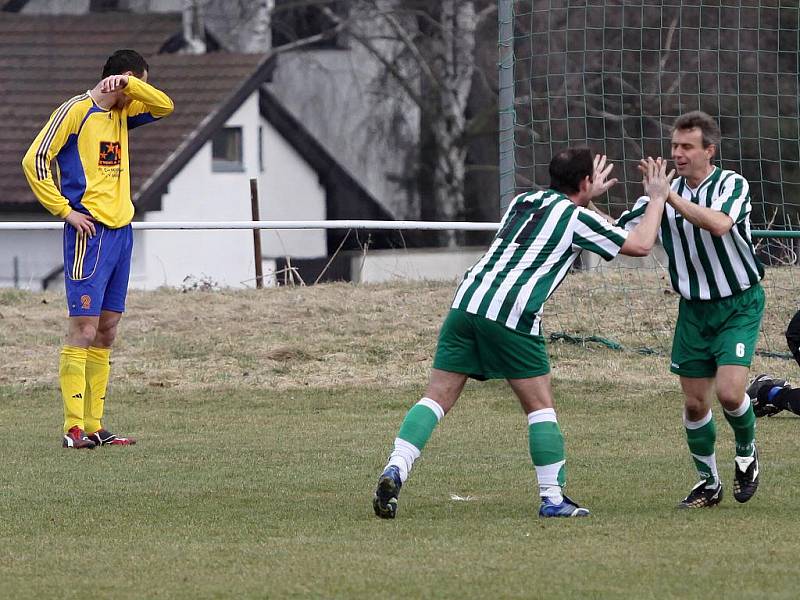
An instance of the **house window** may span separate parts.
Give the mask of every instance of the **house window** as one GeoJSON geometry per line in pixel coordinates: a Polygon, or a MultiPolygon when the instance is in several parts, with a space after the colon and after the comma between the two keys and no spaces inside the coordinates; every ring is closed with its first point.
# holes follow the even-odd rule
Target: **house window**
{"type": "Polygon", "coordinates": [[[219,130],[212,139],[212,171],[217,172],[239,172],[244,171],[242,140],[242,127],[226,127],[219,130]]]}
{"type": "MultiPolygon", "coordinates": [[[[304,5],[296,0],[276,0],[270,22],[272,41],[272,47],[277,47],[332,31],[336,26],[337,22],[326,14],[321,6],[312,3],[304,5]]],[[[310,45],[315,48],[346,48],[345,40],[343,34],[334,34],[310,45]]],[[[348,14],[346,2],[328,2],[323,6],[344,20],[348,14]]]]}

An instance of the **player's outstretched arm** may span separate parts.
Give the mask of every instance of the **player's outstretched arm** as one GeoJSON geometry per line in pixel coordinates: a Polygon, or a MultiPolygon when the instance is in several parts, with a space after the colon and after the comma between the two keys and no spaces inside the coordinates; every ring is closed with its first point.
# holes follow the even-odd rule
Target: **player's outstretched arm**
{"type": "Polygon", "coordinates": [[[649,200],[642,219],[630,233],[620,250],[621,254],[632,256],[647,256],[650,252],[656,241],[665,204],[669,195],[671,181],[674,176],[674,170],[667,175],[666,168],[666,162],[660,158],[656,159],[649,158],[641,162],[640,169],[643,174],[643,185],[649,200]]]}

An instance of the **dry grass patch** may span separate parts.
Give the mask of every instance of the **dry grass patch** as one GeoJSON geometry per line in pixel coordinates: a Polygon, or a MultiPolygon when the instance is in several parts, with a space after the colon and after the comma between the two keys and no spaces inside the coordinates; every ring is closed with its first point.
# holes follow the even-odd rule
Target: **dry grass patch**
{"type": "MultiPolygon", "coordinates": [[[[230,385],[273,388],[409,385],[422,386],[426,379],[439,327],[453,295],[454,283],[408,282],[376,285],[329,284],[307,287],[252,290],[131,292],[113,358],[114,384],[188,389],[230,385]]],[[[661,382],[671,379],[665,366],[678,303],[663,272],[613,268],[603,273],[571,273],[545,308],[544,324],[547,332],[565,332],[575,337],[600,336],[622,344],[628,351],[610,351],[599,343],[587,343],[580,347],[564,342],[550,344],[555,376],[567,380],[640,384],[644,381],[661,382]],[[659,352],[654,356],[641,356],[632,350],[648,348],[659,352]]],[[[0,291],[0,343],[3,353],[0,383],[30,386],[55,386],[55,367],[66,324],[63,295],[5,290],[0,291]]],[[[784,353],[783,329],[796,308],[796,269],[771,269],[765,284],[768,301],[760,349],[784,353]]],[[[787,372],[787,361],[758,357],[753,369],[787,372]]]]}
{"type": "MultiPolygon", "coordinates": [[[[561,424],[568,446],[569,493],[593,509],[592,519],[554,523],[537,521],[536,483],[528,454],[527,421],[503,382],[468,383],[462,400],[440,425],[403,492],[398,520],[381,522],[372,515],[371,494],[399,423],[425,381],[439,326],[453,293],[453,284],[406,283],[374,286],[330,285],[265,290],[132,293],[114,359],[113,399],[108,408],[113,428],[139,437],[136,447],[77,452],[60,449],[61,416],[55,378],[57,355],[65,324],[63,296],[0,291],[0,453],[4,458],[0,559],[4,596],[19,598],[85,598],[96,573],[104,574],[96,594],[117,598],[372,598],[402,574],[401,596],[413,598],[530,598],[545,590],[552,598],[696,598],[712,587],[721,597],[796,598],[795,563],[800,549],[792,510],[800,468],[792,453],[799,419],[788,415],[758,421],[764,475],[757,497],[743,506],[728,497],[718,509],[689,514],[673,509],[695,480],[680,418],[681,395],[665,354],[644,356],[632,351],[613,351],[598,343],[550,345],[561,424]],[[65,553],[64,549],[85,547],[88,539],[102,540],[103,551],[65,553]],[[570,568],[553,570],[553,557],[565,557],[570,568]]],[[[606,336],[631,347],[669,340],[677,299],[655,278],[647,291],[619,291],[615,282],[633,283],[631,276],[578,273],[569,276],[545,310],[547,331],[606,336]]],[[[795,306],[794,272],[770,272],[764,343],[778,336],[795,306]]],[[[730,428],[721,423],[717,448],[724,485],[730,490],[734,441],[730,428]]],[[[791,374],[795,363],[759,357],[753,368],[791,374]]]]}
{"type": "MultiPolygon", "coordinates": [[[[230,384],[284,388],[297,386],[380,385],[392,382],[419,382],[426,374],[439,326],[452,293],[452,285],[418,283],[393,286],[356,286],[344,284],[262,290],[214,291],[182,293],[174,290],[131,293],[113,356],[115,384],[138,384],[187,387],[230,384]]],[[[4,348],[6,367],[0,373],[0,383],[52,386],[55,382],[54,367],[66,324],[63,296],[51,293],[36,294],[13,291],[0,297],[0,342],[4,348]]]]}

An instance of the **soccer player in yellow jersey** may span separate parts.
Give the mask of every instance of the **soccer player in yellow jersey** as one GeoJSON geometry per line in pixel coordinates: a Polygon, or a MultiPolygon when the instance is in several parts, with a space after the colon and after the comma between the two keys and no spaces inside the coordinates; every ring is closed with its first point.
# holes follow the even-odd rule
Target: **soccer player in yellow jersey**
{"type": "Polygon", "coordinates": [[[93,88],[68,100],[56,109],[31,145],[22,162],[23,170],[34,193],[45,208],[53,214],[64,219],[64,271],[69,320],[66,342],[61,351],[59,373],[65,415],[63,447],[92,449],[98,445],[131,445],[135,439],[115,435],[103,426],[102,420],[110,367],[110,352],[125,305],[133,241],[131,222],[134,212],[130,190],[128,130],[170,115],[174,105],[167,95],[147,83],[149,65],[136,51],[124,49],[114,52],[104,65],[101,81],[93,88]],[[50,170],[53,159],[57,164],[60,177],[57,185],[50,170]]]}

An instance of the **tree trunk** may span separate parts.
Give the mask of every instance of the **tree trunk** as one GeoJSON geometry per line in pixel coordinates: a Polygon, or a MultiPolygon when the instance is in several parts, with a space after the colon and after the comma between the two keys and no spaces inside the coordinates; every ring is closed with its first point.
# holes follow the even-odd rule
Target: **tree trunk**
{"type": "MultiPolygon", "coordinates": [[[[437,20],[439,25],[430,41],[431,70],[434,80],[425,82],[433,110],[428,111],[422,123],[424,136],[430,139],[428,151],[422,155],[423,160],[433,160],[427,165],[431,170],[433,212],[438,220],[451,221],[462,219],[464,214],[464,188],[467,147],[465,143],[466,109],[472,82],[474,67],[475,33],[475,9],[473,0],[442,0],[438,6],[437,20]]],[[[458,240],[455,231],[446,231],[441,240],[448,246],[454,246],[458,240]]]]}

